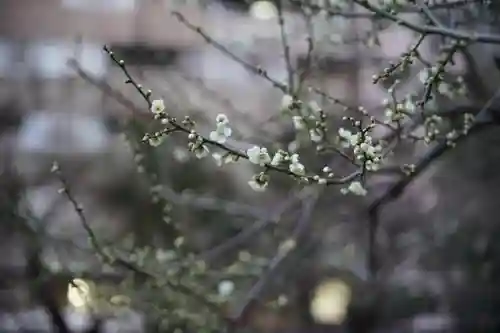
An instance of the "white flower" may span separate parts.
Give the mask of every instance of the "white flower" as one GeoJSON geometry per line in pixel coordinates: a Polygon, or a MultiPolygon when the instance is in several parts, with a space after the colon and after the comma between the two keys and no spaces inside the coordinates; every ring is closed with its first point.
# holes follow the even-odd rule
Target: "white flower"
{"type": "Polygon", "coordinates": [[[285,157],[285,152],[281,150],[278,150],[274,156],[270,163],[273,166],[278,166],[284,161],[285,157]]]}
{"type": "Polygon", "coordinates": [[[230,137],[232,133],[232,129],[227,125],[229,124],[228,117],[224,114],[218,114],[216,118],[216,130],[212,131],[209,136],[210,140],[214,141],[221,144],[225,143],[228,137],[230,137]]]}
{"type": "Polygon", "coordinates": [[[326,185],[327,183],[327,179],[323,178],[320,178],[317,180],[318,184],[322,185],[326,185]]]}
{"type": "Polygon", "coordinates": [[[250,181],[248,183],[251,188],[255,191],[258,192],[262,192],[266,190],[269,183],[269,176],[262,172],[260,174],[254,175],[250,181]]]}
{"type": "Polygon", "coordinates": [[[266,189],[268,184],[266,183],[262,183],[262,184],[258,182],[257,181],[252,179],[248,183],[249,185],[254,191],[259,192],[264,192],[266,189]]]}
{"type": "Polygon", "coordinates": [[[159,136],[154,136],[148,139],[148,142],[150,146],[156,147],[162,144],[165,138],[165,136],[161,135],[157,135],[159,136]]]}
{"type": "Polygon", "coordinates": [[[223,155],[219,153],[213,153],[212,156],[214,159],[217,166],[219,166],[219,167],[223,165],[223,155]]]}
{"type": "Polygon", "coordinates": [[[201,159],[209,155],[209,150],[207,146],[203,144],[201,144],[193,147],[193,151],[195,155],[198,159],[201,159]]]}
{"type": "Polygon", "coordinates": [[[341,189],[341,192],[344,194],[350,193],[361,196],[365,196],[367,193],[367,191],[359,181],[352,181],[349,186],[346,188],[341,189]]]}
{"type": "Polygon", "coordinates": [[[227,124],[229,123],[228,118],[225,114],[218,114],[216,117],[216,123],[219,124],[227,124]]]}
{"type": "Polygon", "coordinates": [[[287,94],[288,95],[284,95],[281,102],[281,106],[282,110],[289,110],[293,104],[294,100],[292,96],[287,94]]]}
{"type": "Polygon", "coordinates": [[[302,117],[300,116],[293,116],[292,119],[294,126],[296,130],[301,130],[306,128],[306,124],[302,117]]]}
{"type": "Polygon", "coordinates": [[[225,165],[226,164],[227,164],[236,162],[239,158],[239,156],[229,153],[230,154],[226,154],[223,160],[225,165]]]}
{"type": "Polygon", "coordinates": [[[266,148],[257,146],[255,146],[247,150],[247,152],[248,158],[251,163],[263,166],[271,162],[271,159],[266,148]]]}
{"type": "Polygon", "coordinates": [[[209,136],[210,140],[214,141],[221,144],[225,143],[228,137],[230,137],[232,133],[232,129],[225,124],[221,123],[220,122],[217,126],[216,130],[212,131],[209,136]]]}
{"type": "Polygon", "coordinates": [[[231,295],[233,292],[235,287],[233,282],[229,280],[222,280],[218,285],[218,294],[223,297],[227,297],[231,295]]]}
{"type": "Polygon", "coordinates": [[[155,113],[153,114],[158,114],[164,112],[165,108],[165,105],[163,99],[159,99],[157,100],[153,100],[151,104],[151,112],[155,113]]]}
{"type": "Polygon", "coordinates": [[[299,155],[297,154],[293,154],[291,157],[291,162],[289,166],[289,170],[293,173],[297,175],[303,176],[305,173],[305,169],[304,165],[299,162],[299,155]]]}
{"type": "Polygon", "coordinates": [[[345,139],[348,139],[352,134],[352,132],[343,128],[340,128],[338,131],[339,136],[345,139]]]}
{"type": "Polygon", "coordinates": [[[323,136],[320,130],[318,129],[310,129],[309,133],[310,135],[311,141],[315,142],[317,143],[322,141],[323,137],[323,136]]]}

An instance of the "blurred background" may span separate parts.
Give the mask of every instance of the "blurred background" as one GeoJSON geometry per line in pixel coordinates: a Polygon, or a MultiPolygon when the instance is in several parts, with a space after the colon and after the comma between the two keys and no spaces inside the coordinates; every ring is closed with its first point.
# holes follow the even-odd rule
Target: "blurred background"
{"type": "MultiPolygon", "coordinates": [[[[118,285],[125,274],[101,267],[73,204],[60,194],[61,183],[50,171],[56,160],[94,231],[111,245],[167,248],[176,237],[165,221],[165,205],[169,206],[168,215],[186,235],[185,241],[193,252],[202,253],[226,241],[257,221],[279,214],[283,222],[227,254],[218,257],[215,266],[230,263],[240,250],[266,258],[276,251],[276,238],[288,234],[301,207],[279,210],[294,187],[289,180],[278,178],[265,194],[253,192],[247,184],[256,170],[245,162],[220,168],[212,161],[196,160],[182,137],[169,137],[161,146],[143,153],[137,146],[145,131],[154,129],[147,106],[103,50],[104,43],[126,63],[132,75],[157,98],[163,98],[170,113],[180,118],[188,115],[208,131],[217,114],[226,113],[235,132],[229,143],[244,150],[254,144],[304,151],[304,158],[313,154],[295,138],[292,124],[277,120],[283,93],[210,45],[204,38],[171,15],[172,10],[180,11],[190,23],[252,65],[263,67],[273,79],[286,83],[287,77],[276,4],[270,1],[202,0],[0,0],[0,267],[0,332],[50,331],[48,318],[30,294],[30,278],[25,277],[26,263],[34,241],[29,235],[36,229],[42,260],[52,274],[47,288],[58,298],[62,307],[79,308],[86,302],[73,294],[68,276],[79,276],[82,285],[118,285]],[[124,129],[130,131],[136,144],[128,145],[123,136],[124,129]],[[28,229],[13,211],[30,216],[28,229]],[[112,97],[121,94],[132,103],[132,108],[112,97]]],[[[413,332],[450,332],[461,326],[461,332],[498,332],[500,314],[498,288],[500,249],[494,243],[498,228],[499,167],[498,130],[493,128],[474,136],[433,165],[405,190],[403,195],[381,211],[380,251],[383,261],[381,268],[385,304],[379,302],[384,331],[413,332]]],[[[277,276],[283,290],[272,289],[268,294],[289,294],[290,305],[278,316],[262,321],[259,331],[295,332],[309,325],[336,330],[339,323],[325,315],[307,322],[313,295],[329,295],[328,287],[314,293],[314,287],[340,277],[353,291],[352,302],[359,305],[359,321],[368,321],[372,307],[379,301],[380,286],[369,285],[366,264],[366,206],[396,180],[395,175],[374,175],[368,197],[359,199],[341,195],[336,187],[321,192],[311,218],[314,222],[301,252],[277,276]]],[[[353,5],[344,7],[352,18],[315,12],[311,21],[293,1],[284,6],[285,31],[288,38],[292,62],[298,71],[308,63],[308,36],[314,40],[313,65],[303,87],[314,86],[349,105],[363,105],[373,116],[382,116],[391,81],[374,86],[371,79],[412,45],[416,35],[397,26],[386,27],[353,5]]],[[[496,90],[499,74],[492,64],[496,47],[482,46],[470,50],[486,94],[496,90]]],[[[133,306],[125,315],[108,319],[106,332],[150,332],[148,312],[133,306]]],[[[415,162],[427,149],[424,144],[402,144],[388,160],[390,166],[415,162]]],[[[426,66],[417,63],[398,77],[404,82],[403,93],[422,89],[418,73],[426,66]]],[[[338,126],[345,109],[319,95],[309,94],[331,116],[332,126],[338,126]]],[[[449,97],[437,100],[436,109],[482,102],[480,96],[449,97]]],[[[465,15],[496,17],[492,9],[479,10],[480,3],[462,7],[463,27],[474,28],[465,15]]],[[[420,54],[434,61],[441,45],[437,38],[421,44],[420,54]]],[[[449,74],[469,79],[466,61],[458,56],[449,74]]],[[[347,173],[348,165],[338,158],[330,165],[336,172],[347,173]]],[[[331,159],[321,156],[310,165],[320,168],[331,159]]],[[[70,318],[74,326],[86,324],[76,313],[70,318]]],[[[335,300],[326,299],[323,308],[333,308],[335,300]]],[[[489,32],[493,23],[482,23],[481,29],[489,32]]],[[[408,19],[418,21],[417,14],[408,14],[408,19]]],[[[251,286],[250,280],[241,282],[242,288],[251,286]]],[[[451,15],[438,11],[445,20],[451,15]]]]}

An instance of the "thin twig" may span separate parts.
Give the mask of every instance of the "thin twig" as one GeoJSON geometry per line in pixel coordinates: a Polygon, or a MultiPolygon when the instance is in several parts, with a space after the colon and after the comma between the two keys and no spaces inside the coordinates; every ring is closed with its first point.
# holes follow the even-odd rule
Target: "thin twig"
{"type": "Polygon", "coordinates": [[[366,0],[352,0],[357,4],[372,12],[401,26],[422,34],[443,36],[460,41],[475,43],[496,44],[500,44],[500,34],[469,33],[457,29],[445,27],[439,27],[432,25],[421,25],[402,18],[372,4],[366,0]]]}
{"type": "Polygon", "coordinates": [[[244,299],[241,306],[235,311],[234,318],[238,321],[246,317],[247,313],[254,302],[260,298],[262,293],[275,274],[277,270],[285,260],[293,251],[293,250],[302,239],[309,228],[311,217],[319,195],[319,191],[315,191],[310,197],[304,199],[303,203],[303,207],[291,236],[285,243],[289,242],[291,245],[283,249],[280,249],[270,262],[266,272],[264,274],[252,287],[244,299]]]}
{"type": "Polygon", "coordinates": [[[78,202],[73,194],[58,165],[54,163],[53,171],[63,186],[63,192],[72,205],[76,212],[83,227],[88,235],[93,248],[103,261],[112,265],[117,265],[132,272],[138,276],[155,282],[159,281],[163,281],[167,287],[173,290],[191,298],[203,305],[214,313],[218,314],[221,319],[227,320],[226,316],[220,307],[216,304],[208,300],[202,295],[185,286],[179,282],[174,282],[167,279],[160,279],[152,273],[148,272],[131,262],[123,258],[117,256],[113,256],[103,249],[96,235],[89,224],[82,207],[78,202]]]}
{"type": "MultiPolygon", "coordinates": [[[[103,88],[103,91],[107,93],[118,102],[129,109],[136,111],[135,113],[142,113],[133,103],[115,90],[107,83],[93,78],[90,74],[85,72],[74,60],[69,63],[73,68],[77,69],[77,73],[88,82],[100,88],[103,88]]],[[[238,158],[249,159],[248,155],[242,151],[214,141],[202,136],[203,142],[215,146],[238,158]]],[[[314,175],[298,175],[286,168],[275,166],[266,163],[265,167],[270,170],[282,173],[297,178],[304,178],[313,183],[317,182],[314,175]]],[[[342,177],[338,177],[328,178],[326,185],[334,185],[346,184],[359,177],[361,171],[357,170],[346,176],[342,177]]],[[[149,97],[143,90],[142,86],[136,83],[126,70],[127,82],[131,81],[132,83],[148,103],[150,105],[149,97]]],[[[169,124],[173,126],[174,129],[187,134],[191,134],[191,130],[177,122],[175,119],[169,119],[169,124]]],[[[111,53],[114,62],[122,68],[126,67],[111,53]]]]}
{"type": "Polygon", "coordinates": [[[294,69],[292,65],[291,57],[290,52],[290,47],[286,33],[286,28],[284,19],[283,6],[283,0],[278,0],[276,3],[277,10],[278,16],[277,14],[278,23],[280,30],[281,41],[284,54],[285,63],[288,77],[288,95],[295,95],[294,82],[294,69]]]}
{"type": "MultiPolygon", "coordinates": [[[[380,264],[377,252],[377,248],[376,239],[380,225],[380,212],[385,206],[399,198],[407,187],[421,175],[427,168],[433,162],[442,156],[452,147],[447,140],[443,140],[425,154],[416,164],[412,172],[405,176],[395,183],[381,196],[372,202],[368,208],[368,266],[368,270],[372,278],[376,278],[379,270],[380,264]]],[[[500,97],[500,87],[495,94],[488,101],[482,108],[477,115],[467,134],[458,137],[455,143],[458,143],[472,133],[480,129],[485,125],[494,124],[496,116],[491,109],[492,104],[500,97]]]]}

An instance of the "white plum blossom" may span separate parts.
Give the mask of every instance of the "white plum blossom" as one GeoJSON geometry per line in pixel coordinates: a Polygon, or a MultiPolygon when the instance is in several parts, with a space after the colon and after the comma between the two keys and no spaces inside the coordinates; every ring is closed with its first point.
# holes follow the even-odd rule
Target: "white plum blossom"
{"type": "Polygon", "coordinates": [[[290,157],[290,161],[289,170],[293,173],[297,175],[303,176],[305,173],[305,169],[304,165],[299,162],[299,156],[298,154],[294,154],[290,157]]]}
{"type": "Polygon", "coordinates": [[[223,155],[219,153],[213,153],[212,156],[214,159],[217,166],[219,166],[219,167],[223,165],[223,155]]]}
{"type": "Polygon", "coordinates": [[[312,178],[320,185],[324,185],[328,183],[326,182],[328,182],[326,178],[323,178],[318,175],[316,175],[312,178]]]}
{"type": "Polygon", "coordinates": [[[150,145],[154,147],[157,147],[161,145],[164,142],[165,136],[161,135],[157,135],[148,139],[149,146],[150,145]]]}
{"type": "Polygon", "coordinates": [[[223,166],[221,165],[232,163],[237,161],[238,156],[235,155],[230,153],[223,154],[219,153],[213,153],[212,156],[217,166],[223,166]]]}
{"type": "Polygon", "coordinates": [[[281,109],[284,110],[288,110],[292,107],[294,100],[294,98],[290,95],[287,94],[283,96],[281,103],[281,109]]]}
{"type": "Polygon", "coordinates": [[[263,166],[270,163],[271,162],[271,158],[268,153],[267,148],[263,147],[255,146],[249,149],[248,149],[246,153],[247,153],[249,161],[254,164],[258,165],[263,166]]]}
{"type": "Polygon", "coordinates": [[[322,141],[323,140],[323,136],[320,130],[318,129],[310,129],[309,132],[311,141],[318,143],[322,141]]]}
{"type": "Polygon", "coordinates": [[[218,114],[216,117],[216,123],[219,124],[228,124],[229,122],[228,117],[224,114],[218,114]]]}
{"type": "Polygon", "coordinates": [[[346,141],[344,145],[345,149],[346,148],[352,147],[354,155],[356,160],[364,163],[366,169],[370,171],[375,171],[379,169],[382,158],[382,145],[374,145],[372,137],[365,133],[363,136],[359,133],[354,134],[351,132],[342,128],[339,131],[339,136],[346,141]]]}
{"type": "Polygon", "coordinates": [[[165,111],[165,105],[163,99],[156,99],[158,100],[153,100],[151,104],[151,112],[155,114],[159,114],[165,111]]]}
{"type": "Polygon", "coordinates": [[[292,119],[294,126],[296,130],[302,130],[306,128],[307,127],[305,122],[303,118],[300,116],[293,116],[292,119]]]}
{"type": "Polygon", "coordinates": [[[227,116],[223,114],[219,114],[216,118],[216,129],[210,133],[209,137],[210,139],[211,140],[221,144],[225,143],[228,137],[230,137],[232,133],[232,129],[228,126],[229,122],[227,116]]]}
{"type": "Polygon", "coordinates": [[[284,161],[286,157],[286,153],[282,150],[278,150],[274,156],[273,157],[270,163],[273,166],[278,166],[284,161]]]}
{"type": "Polygon", "coordinates": [[[269,176],[264,173],[265,172],[262,172],[258,174],[253,176],[252,178],[248,183],[249,185],[254,191],[259,192],[263,192],[267,189],[269,182],[269,176]]]}
{"type": "Polygon", "coordinates": [[[345,188],[341,189],[341,193],[344,194],[352,193],[353,194],[360,196],[365,196],[367,193],[367,191],[359,181],[352,181],[347,188],[345,188]]]}
{"type": "Polygon", "coordinates": [[[339,136],[345,140],[349,145],[353,146],[357,144],[360,138],[360,134],[358,133],[354,134],[350,131],[343,128],[340,128],[338,131],[339,136]]]}
{"type": "Polygon", "coordinates": [[[232,281],[228,280],[222,280],[218,285],[218,294],[223,297],[227,297],[231,295],[233,292],[235,288],[234,284],[232,281]]]}
{"type": "Polygon", "coordinates": [[[225,155],[223,160],[224,164],[234,163],[234,162],[238,161],[239,157],[239,156],[230,153],[225,155]]]}
{"type": "Polygon", "coordinates": [[[197,158],[200,159],[204,158],[204,157],[208,156],[209,152],[209,150],[207,146],[203,144],[198,144],[200,145],[193,146],[192,150],[197,158]]]}

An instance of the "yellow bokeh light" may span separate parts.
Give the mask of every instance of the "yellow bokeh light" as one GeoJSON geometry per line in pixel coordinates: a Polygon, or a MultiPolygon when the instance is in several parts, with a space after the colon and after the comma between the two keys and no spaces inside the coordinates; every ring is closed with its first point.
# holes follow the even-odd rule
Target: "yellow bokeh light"
{"type": "Polygon", "coordinates": [[[253,2],[250,8],[250,15],[255,18],[261,20],[267,20],[271,19],[276,18],[278,14],[276,6],[270,1],[257,1],[253,2]]]}
{"type": "Polygon", "coordinates": [[[335,325],[341,324],[345,319],[352,294],[351,289],[345,282],[339,279],[330,279],[319,284],[314,293],[310,306],[310,312],[316,322],[320,324],[335,325]]]}

